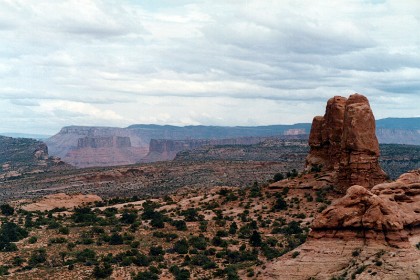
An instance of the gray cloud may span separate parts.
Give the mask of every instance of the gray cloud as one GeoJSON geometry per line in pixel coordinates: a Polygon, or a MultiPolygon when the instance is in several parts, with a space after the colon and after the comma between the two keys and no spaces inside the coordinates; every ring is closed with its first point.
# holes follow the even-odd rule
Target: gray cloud
{"type": "Polygon", "coordinates": [[[90,0],[46,1],[34,2],[17,0],[0,2],[0,95],[1,117],[6,121],[0,127],[0,132],[11,128],[31,132],[31,126],[23,124],[32,119],[32,132],[55,133],[61,126],[73,124],[125,126],[134,123],[205,124],[241,125],[287,123],[310,121],[313,115],[322,113],[326,99],[333,95],[347,95],[356,91],[368,95],[377,117],[402,116],[418,116],[417,105],[420,101],[420,85],[418,81],[420,65],[420,37],[414,35],[420,27],[420,5],[413,1],[318,1],[315,5],[302,1],[251,0],[247,1],[147,1],[143,3],[132,1],[90,0]]]}

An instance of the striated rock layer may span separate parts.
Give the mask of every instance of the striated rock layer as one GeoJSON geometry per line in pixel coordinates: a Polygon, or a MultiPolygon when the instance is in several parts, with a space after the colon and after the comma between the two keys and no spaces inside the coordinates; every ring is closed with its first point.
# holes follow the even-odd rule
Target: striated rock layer
{"type": "Polygon", "coordinates": [[[347,99],[343,97],[336,96],[328,100],[325,115],[314,117],[312,125],[309,140],[309,144],[311,149],[306,161],[306,165],[308,169],[321,166],[324,170],[336,172],[336,178],[335,183],[343,193],[351,185],[359,185],[370,188],[377,184],[385,181],[386,175],[379,166],[379,144],[375,134],[375,120],[367,98],[359,94],[353,94],[347,99]]]}

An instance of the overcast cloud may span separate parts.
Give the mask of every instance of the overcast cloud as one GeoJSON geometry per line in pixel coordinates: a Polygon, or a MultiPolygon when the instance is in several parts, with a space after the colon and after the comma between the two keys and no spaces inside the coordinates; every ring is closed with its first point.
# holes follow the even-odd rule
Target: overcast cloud
{"type": "Polygon", "coordinates": [[[326,100],[333,95],[347,96],[354,92],[363,93],[370,99],[376,118],[420,116],[420,2],[416,0],[363,1],[235,0],[178,0],[113,1],[85,0],[58,1],[54,0],[0,0],[0,132],[20,132],[54,134],[64,125],[78,125],[127,126],[136,123],[149,123],[183,125],[259,125],[310,122],[314,115],[323,114],[326,100]]]}

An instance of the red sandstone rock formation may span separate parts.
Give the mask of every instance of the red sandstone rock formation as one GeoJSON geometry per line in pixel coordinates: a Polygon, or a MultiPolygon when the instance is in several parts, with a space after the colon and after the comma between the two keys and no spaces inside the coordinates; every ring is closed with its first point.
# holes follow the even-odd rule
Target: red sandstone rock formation
{"type": "Polygon", "coordinates": [[[341,145],[341,138],[343,130],[344,111],[347,98],[336,96],[329,99],[326,108],[326,112],[324,116],[316,116],[313,120],[309,140],[309,144],[311,148],[311,151],[307,158],[307,165],[311,166],[318,165],[322,165],[325,169],[330,170],[337,169],[340,161],[341,145]]]}
{"type": "Polygon", "coordinates": [[[350,96],[346,103],[343,126],[343,130],[341,144],[341,151],[340,163],[338,173],[338,183],[341,189],[345,189],[349,186],[358,184],[370,188],[377,184],[385,181],[386,175],[380,167],[378,162],[379,156],[379,144],[375,132],[375,120],[366,96],[355,94],[350,96]]]}
{"type": "Polygon", "coordinates": [[[399,247],[403,247],[407,245],[408,237],[411,230],[420,225],[420,169],[402,175],[397,181],[390,183],[385,183],[377,185],[370,191],[363,187],[356,185],[349,188],[346,195],[342,198],[338,200],[320,214],[314,221],[311,235],[316,238],[325,237],[340,237],[348,240],[358,237],[362,237],[366,239],[383,241],[388,244],[399,247]]]}
{"type": "Polygon", "coordinates": [[[370,188],[377,184],[385,181],[386,175],[380,167],[378,162],[379,154],[379,145],[375,133],[375,120],[367,98],[359,94],[353,94],[348,99],[338,96],[329,99],[326,108],[326,112],[323,117],[319,116],[315,117],[313,121],[309,139],[309,143],[311,150],[307,158],[306,163],[308,169],[317,165],[322,165],[324,170],[337,172],[337,176],[336,183],[343,192],[350,186],[355,184],[370,188]]]}

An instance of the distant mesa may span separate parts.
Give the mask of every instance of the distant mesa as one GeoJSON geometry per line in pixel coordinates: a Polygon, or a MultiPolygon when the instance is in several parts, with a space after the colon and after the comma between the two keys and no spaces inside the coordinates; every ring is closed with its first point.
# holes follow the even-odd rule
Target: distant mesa
{"type": "Polygon", "coordinates": [[[195,126],[187,126],[183,127],[152,125],[133,125],[126,128],[72,126],[62,128],[60,132],[46,140],[51,154],[58,156],[67,162],[77,167],[112,166],[168,160],[172,160],[178,152],[207,145],[232,145],[253,144],[271,136],[285,137],[306,138],[311,124],[297,124],[295,125],[281,125],[246,127],[195,126]]]}

